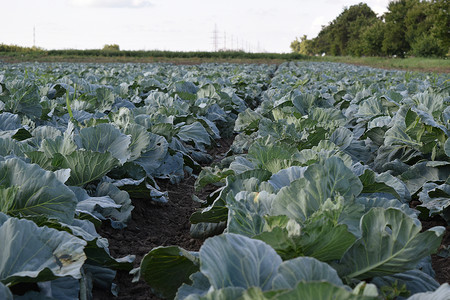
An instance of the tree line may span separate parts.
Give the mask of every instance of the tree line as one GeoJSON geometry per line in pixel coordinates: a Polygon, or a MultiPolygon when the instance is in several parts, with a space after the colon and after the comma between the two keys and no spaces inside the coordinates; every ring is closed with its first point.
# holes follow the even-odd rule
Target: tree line
{"type": "Polygon", "coordinates": [[[102,49],[87,49],[83,50],[77,49],[49,50],[37,47],[25,47],[13,45],[0,44],[0,56],[4,54],[8,54],[8,56],[21,55],[28,55],[37,57],[41,56],[50,57],[52,56],[57,57],[123,57],[146,58],[181,58],[188,59],[195,58],[218,59],[249,59],[262,60],[266,59],[270,60],[275,59],[291,61],[292,60],[308,59],[308,57],[298,53],[252,53],[241,51],[220,51],[216,52],[202,51],[177,51],[155,50],[121,50],[119,44],[110,44],[104,45],[102,49]]]}
{"type": "Polygon", "coordinates": [[[293,52],[308,55],[323,54],[337,56],[395,56],[402,57],[409,56],[432,57],[442,57],[449,54],[450,44],[450,0],[433,0],[429,1],[411,0],[396,0],[389,3],[385,14],[378,17],[367,4],[363,3],[344,8],[343,12],[326,26],[323,26],[317,37],[310,39],[305,35],[299,39],[294,40],[290,45],[293,52]]]}

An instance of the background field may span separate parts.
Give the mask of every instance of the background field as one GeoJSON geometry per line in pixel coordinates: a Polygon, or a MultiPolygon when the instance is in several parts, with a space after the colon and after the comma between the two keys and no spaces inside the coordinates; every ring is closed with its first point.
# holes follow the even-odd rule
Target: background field
{"type": "Polygon", "coordinates": [[[450,73],[450,60],[445,58],[420,58],[416,57],[402,58],[374,57],[330,56],[318,57],[314,57],[303,55],[296,53],[248,53],[240,51],[210,52],[182,52],[160,51],[114,51],[92,50],[54,50],[46,51],[42,50],[16,51],[8,51],[0,46],[0,61],[9,63],[24,62],[87,62],[110,63],[118,62],[125,63],[153,63],[158,62],[190,65],[190,64],[213,63],[249,63],[280,64],[287,61],[299,60],[340,62],[349,64],[369,66],[377,68],[424,72],[450,73]]]}

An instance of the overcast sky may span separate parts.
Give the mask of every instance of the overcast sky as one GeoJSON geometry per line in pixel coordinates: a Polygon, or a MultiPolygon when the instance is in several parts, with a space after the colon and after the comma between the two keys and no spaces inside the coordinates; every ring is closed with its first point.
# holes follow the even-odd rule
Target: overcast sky
{"type": "Polygon", "coordinates": [[[0,43],[24,46],[33,46],[33,28],[35,28],[35,45],[47,49],[97,49],[106,44],[119,44],[122,50],[137,50],[210,51],[214,50],[214,30],[216,25],[218,48],[234,49],[241,48],[247,51],[290,52],[290,42],[305,34],[310,38],[315,37],[320,30],[322,25],[326,25],[342,12],[344,8],[365,1],[379,16],[386,11],[389,0],[253,0],[63,0],[0,0],[0,43]]]}

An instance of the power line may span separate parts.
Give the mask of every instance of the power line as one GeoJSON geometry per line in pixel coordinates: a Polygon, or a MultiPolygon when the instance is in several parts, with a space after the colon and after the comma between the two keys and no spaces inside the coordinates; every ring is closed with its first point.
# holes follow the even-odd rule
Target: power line
{"type": "MultiPolygon", "coordinates": [[[[255,42],[249,41],[241,37],[231,34],[231,39],[229,33],[228,38],[228,50],[236,51],[253,52],[265,52],[263,45],[262,46],[259,40],[255,42]]],[[[218,52],[216,51],[222,50],[227,51],[227,32],[223,30],[223,45],[221,45],[222,41],[222,37],[220,36],[217,24],[215,24],[211,39],[212,39],[213,51],[218,52]]]]}

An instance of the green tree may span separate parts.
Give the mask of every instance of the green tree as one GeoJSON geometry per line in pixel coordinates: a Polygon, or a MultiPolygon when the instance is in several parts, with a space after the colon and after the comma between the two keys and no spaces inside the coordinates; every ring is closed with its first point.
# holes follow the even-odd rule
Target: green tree
{"type": "Polygon", "coordinates": [[[388,6],[388,11],[385,15],[385,23],[386,27],[383,48],[384,53],[388,55],[396,55],[403,57],[407,54],[412,54],[418,56],[443,56],[449,51],[450,41],[448,30],[450,27],[449,0],[434,0],[430,1],[410,0],[402,0],[398,1],[391,1],[388,6]]]}
{"type": "Polygon", "coordinates": [[[299,53],[300,53],[300,43],[301,43],[298,39],[297,37],[295,40],[291,42],[290,47],[292,51],[292,52],[299,53]]]}
{"type": "Polygon", "coordinates": [[[409,9],[415,4],[419,2],[419,0],[398,0],[392,1],[388,4],[388,12],[384,14],[385,26],[385,34],[382,47],[385,54],[390,55],[396,55],[403,58],[410,49],[410,46],[406,38],[406,30],[405,17],[407,14],[409,9]]]}
{"type": "Polygon", "coordinates": [[[405,17],[405,28],[406,26],[405,38],[411,48],[410,53],[417,56],[444,56],[448,51],[448,34],[442,34],[447,31],[443,28],[449,28],[450,24],[448,24],[449,17],[448,13],[445,15],[445,9],[448,8],[449,2],[446,7],[441,6],[445,1],[436,1],[430,2],[425,1],[421,2],[416,2],[412,4],[405,17]]]}
{"type": "Polygon", "coordinates": [[[441,41],[443,48],[447,50],[447,54],[450,49],[450,36],[449,32],[450,24],[450,13],[449,9],[450,5],[449,0],[432,0],[431,3],[431,9],[430,7],[431,12],[429,17],[432,25],[430,29],[431,34],[441,41]]]}
{"type": "Polygon", "coordinates": [[[313,53],[312,41],[307,39],[307,35],[303,35],[300,40],[300,42],[297,37],[291,44],[290,46],[293,52],[294,52],[305,55],[313,55],[314,51],[313,53]]]}
{"type": "MultiPolygon", "coordinates": [[[[359,15],[350,25],[350,36],[347,47],[347,54],[358,56],[365,55],[366,49],[366,45],[362,42],[364,34],[370,29],[368,28],[373,28],[373,24],[379,24],[380,20],[374,15],[370,14],[366,16],[364,15],[359,15]]],[[[375,26],[378,30],[380,26],[375,26]]],[[[378,39],[377,41],[373,41],[373,43],[377,43],[378,39]]],[[[381,34],[383,34],[383,30],[381,30],[381,34]]]]}
{"type": "Polygon", "coordinates": [[[423,35],[429,31],[433,24],[429,22],[431,19],[427,17],[430,13],[430,2],[410,1],[409,9],[404,17],[405,31],[405,39],[408,44],[411,45],[414,43],[417,38],[423,35]]]}
{"type": "Polygon", "coordinates": [[[383,56],[382,46],[383,44],[385,27],[383,22],[378,18],[374,23],[367,27],[365,29],[362,33],[360,39],[360,44],[362,48],[362,55],[369,56],[383,56]]]}
{"type": "Polygon", "coordinates": [[[323,27],[316,38],[313,40],[312,47],[316,53],[320,53],[324,52],[333,55],[361,55],[363,51],[359,41],[361,35],[367,27],[374,23],[377,19],[376,15],[366,3],[359,3],[348,8],[344,8],[343,12],[327,26],[323,27]]]}
{"type": "Polygon", "coordinates": [[[425,33],[415,39],[411,46],[411,54],[422,57],[443,57],[448,52],[448,48],[445,48],[442,44],[441,40],[432,35],[425,33]]]}
{"type": "Polygon", "coordinates": [[[323,26],[317,37],[312,40],[312,44],[313,52],[317,54],[327,53],[328,54],[332,54],[331,48],[332,38],[332,31],[330,26],[323,26]]]}
{"type": "Polygon", "coordinates": [[[327,25],[323,27],[316,38],[309,40],[304,36],[301,40],[297,39],[290,44],[294,52],[305,53],[325,53],[329,55],[348,55],[359,56],[364,55],[375,56],[386,55],[403,57],[407,55],[426,56],[444,56],[450,53],[450,36],[449,31],[450,25],[449,0],[394,0],[388,3],[388,10],[380,19],[366,4],[362,3],[345,8],[340,15],[327,25]]]}

